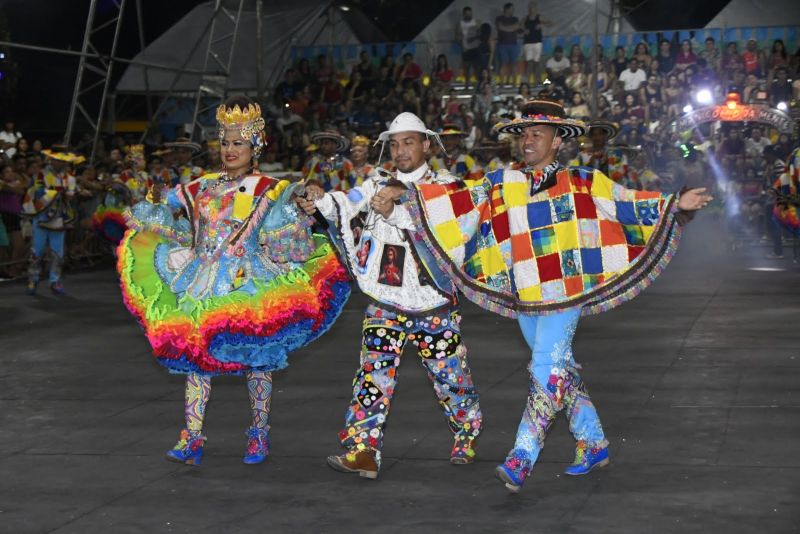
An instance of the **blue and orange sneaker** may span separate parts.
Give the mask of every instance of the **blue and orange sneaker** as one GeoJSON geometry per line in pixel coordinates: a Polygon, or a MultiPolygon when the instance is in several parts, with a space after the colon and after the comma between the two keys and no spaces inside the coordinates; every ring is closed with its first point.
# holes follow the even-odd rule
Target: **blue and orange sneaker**
{"type": "Polygon", "coordinates": [[[576,455],[573,464],[566,468],[564,473],[568,475],[575,476],[587,474],[594,468],[603,467],[609,464],[609,456],[608,445],[589,447],[584,441],[579,441],[576,450],[576,455]]]}
{"type": "Polygon", "coordinates": [[[250,427],[245,434],[248,438],[246,453],[242,461],[246,464],[256,464],[261,463],[266,460],[269,454],[269,447],[268,428],[262,429],[255,427],[250,427]]]}
{"type": "Polygon", "coordinates": [[[166,458],[170,461],[181,463],[188,465],[199,466],[202,460],[204,442],[207,438],[198,431],[183,429],[180,434],[179,440],[173,448],[166,453],[166,458]]]}
{"type": "Polygon", "coordinates": [[[531,461],[527,457],[521,450],[513,449],[509,454],[504,463],[496,467],[495,472],[496,477],[503,482],[506,488],[513,493],[518,493],[532,469],[531,461]]]}

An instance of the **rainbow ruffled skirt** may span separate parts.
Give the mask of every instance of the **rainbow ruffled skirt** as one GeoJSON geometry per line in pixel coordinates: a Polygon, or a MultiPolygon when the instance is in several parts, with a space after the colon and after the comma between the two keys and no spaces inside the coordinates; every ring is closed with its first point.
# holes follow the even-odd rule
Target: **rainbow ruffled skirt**
{"type": "Polygon", "coordinates": [[[97,234],[104,239],[116,246],[120,243],[127,229],[127,225],[124,215],[124,207],[112,207],[101,204],[96,210],[92,217],[92,225],[97,234]]]}

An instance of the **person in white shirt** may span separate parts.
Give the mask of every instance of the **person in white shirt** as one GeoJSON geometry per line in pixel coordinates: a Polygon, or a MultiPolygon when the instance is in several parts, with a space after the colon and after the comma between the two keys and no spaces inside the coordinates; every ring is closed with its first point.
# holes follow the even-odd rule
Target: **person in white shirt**
{"type": "Polygon", "coordinates": [[[635,59],[630,59],[628,68],[624,70],[620,73],[619,79],[624,85],[624,90],[628,92],[633,91],[638,91],[642,83],[643,83],[647,80],[647,76],[644,70],[638,68],[638,61],[635,59]]]}
{"type": "Polygon", "coordinates": [[[749,158],[760,158],[763,154],[764,149],[771,144],[770,140],[762,135],[763,133],[760,127],[756,126],[751,129],[751,137],[746,140],[746,153],[749,158]]]}
{"type": "Polygon", "coordinates": [[[22,137],[21,133],[15,130],[15,124],[11,121],[6,121],[4,130],[0,132],[0,149],[4,150],[6,155],[10,160],[16,152],[16,142],[22,137]]]}
{"type": "Polygon", "coordinates": [[[567,72],[571,64],[568,58],[564,57],[562,46],[556,46],[554,50],[553,56],[546,61],[545,66],[549,80],[554,84],[564,87],[567,72]]]}
{"type": "Polygon", "coordinates": [[[404,112],[397,116],[378,140],[389,144],[397,173],[383,173],[346,192],[326,192],[319,186],[307,182],[304,197],[296,201],[307,214],[319,213],[329,221],[329,229],[361,290],[373,300],[365,313],[360,363],[353,385],[353,396],[346,414],[345,428],[338,434],[347,454],[328,457],[328,464],[336,470],[372,479],[377,478],[384,430],[397,380],[396,372],[405,345],[410,341],[416,346],[455,438],[450,457],[451,464],[468,464],[474,461],[474,441],[482,429],[482,418],[477,391],[473,383],[460,333],[460,313],[451,280],[430,273],[418,261],[406,234],[418,224],[407,210],[395,205],[413,183],[451,183],[456,179],[446,171],[433,173],[424,159],[432,138],[439,139],[415,114],[404,112]],[[367,212],[362,227],[354,227],[363,212],[367,212]]]}
{"type": "Polygon", "coordinates": [[[456,40],[461,44],[462,60],[462,73],[465,79],[465,87],[470,88],[470,75],[478,76],[480,63],[480,54],[479,47],[480,43],[479,28],[479,23],[473,16],[472,8],[469,6],[465,6],[462,11],[462,18],[456,28],[456,40]]]}

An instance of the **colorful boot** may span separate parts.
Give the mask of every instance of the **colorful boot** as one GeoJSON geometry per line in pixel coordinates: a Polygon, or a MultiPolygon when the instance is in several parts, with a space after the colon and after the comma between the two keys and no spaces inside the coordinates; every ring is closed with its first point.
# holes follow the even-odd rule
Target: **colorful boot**
{"type": "Polygon", "coordinates": [[[166,458],[170,461],[197,466],[201,465],[204,443],[207,438],[198,431],[192,431],[184,428],[181,432],[179,440],[172,450],[167,451],[166,458]]]}
{"type": "Polygon", "coordinates": [[[450,463],[454,465],[463,465],[473,463],[475,458],[475,449],[474,451],[475,436],[458,434],[455,437],[453,446],[450,457],[450,463]]]}
{"type": "Polygon", "coordinates": [[[63,295],[65,294],[65,290],[61,282],[57,282],[51,283],[50,288],[52,293],[56,295],[63,295]]]}
{"type": "Polygon", "coordinates": [[[585,442],[579,440],[576,450],[576,455],[573,464],[566,468],[564,472],[565,474],[574,476],[588,474],[593,468],[607,466],[609,462],[609,453],[607,444],[600,446],[592,447],[588,447],[585,442]]]}
{"type": "Polygon", "coordinates": [[[509,454],[504,463],[498,466],[495,471],[496,477],[503,482],[507,489],[513,493],[518,493],[532,469],[532,464],[522,450],[514,449],[509,454]]]}
{"type": "Polygon", "coordinates": [[[37,292],[37,282],[31,281],[29,281],[26,287],[26,294],[31,296],[35,296],[37,292]]]}
{"type": "Polygon", "coordinates": [[[376,479],[380,468],[380,451],[369,448],[365,448],[357,449],[355,448],[345,454],[340,456],[328,456],[327,461],[328,465],[335,470],[342,472],[353,473],[357,473],[362,477],[370,479],[376,479]]]}
{"type": "Polygon", "coordinates": [[[243,461],[246,464],[256,464],[261,463],[266,460],[269,454],[269,445],[268,428],[263,429],[251,427],[245,432],[248,439],[246,452],[243,461]]]}

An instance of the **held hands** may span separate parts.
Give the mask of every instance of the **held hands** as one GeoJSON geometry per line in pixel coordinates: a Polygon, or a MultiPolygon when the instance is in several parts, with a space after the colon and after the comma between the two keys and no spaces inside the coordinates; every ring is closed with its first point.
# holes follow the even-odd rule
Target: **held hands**
{"type": "Polygon", "coordinates": [[[687,211],[696,211],[706,207],[709,202],[714,199],[712,196],[705,194],[706,188],[695,188],[683,192],[680,196],[677,206],[680,210],[687,211]]]}
{"type": "Polygon", "coordinates": [[[324,189],[316,183],[307,183],[304,188],[305,190],[305,197],[295,197],[296,204],[308,215],[313,215],[317,210],[315,203],[315,201],[321,199],[324,195],[324,189]]]}
{"type": "Polygon", "coordinates": [[[383,217],[387,218],[393,213],[395,201],[399,200],[404,193],[405,189],[397,186],[386,186],[377,192],[370,201],[370,207],[383,217]]]}

